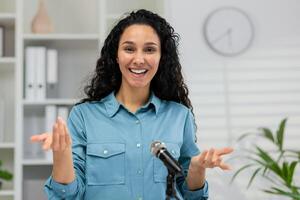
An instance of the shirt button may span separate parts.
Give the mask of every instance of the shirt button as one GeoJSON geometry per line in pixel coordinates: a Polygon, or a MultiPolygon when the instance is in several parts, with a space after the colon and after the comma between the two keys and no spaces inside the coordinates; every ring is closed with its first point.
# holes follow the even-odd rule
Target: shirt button
{"type": "Polygon", "coordinates": [[[60,190],[64,193],[67,192],[63,189],[64,190],[60,190]]]}
{"type": "Polygon", "coordinates": [[[142,146],[140,145],[142,144],[138,143],[136,144],[137,148],[140,148],[142,146]]]}
{"type": "Polygon", "coordinates": [[[135,123],[138,124],[141,122],[138,120],[136,120],[135,123]]]}
{"type": "Polygon", "coordinates": [[[142,174],[142,170],[138,170],[138,174],[142,174]]]}
{"type": "Polygon", "coordinates": [[[142,200],[142,197],[138,197],[138,199],[136,200],[142,200]]]}
{"type": "Polygon", "coordinates": [[[108,152],[108,150],[104,150],[103,153],[103,154],[107,154],[108,152]]]}
{"type": "Polygon", "coordinates": [[[175,151],[173,150],[171,151],[173,155],[175,155],[175,151]]]}

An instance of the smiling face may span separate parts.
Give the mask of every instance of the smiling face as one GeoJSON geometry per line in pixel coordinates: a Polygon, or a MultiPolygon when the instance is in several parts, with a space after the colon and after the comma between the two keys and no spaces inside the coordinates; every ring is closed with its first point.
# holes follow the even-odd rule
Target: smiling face
{"type": "Polygon", "coordinates": [[[151,26],[147,25],[135,24],[136,25],[131,25],[126,28],[121,36],[119,43],[117,55],[117,61],[119,65],[122,76],[122,87],[128,87],[132,89],[149,89],[151,80],[157,72],[160,60],[161,54],[161,46],[159,38],[156,32],[151,26]]]}

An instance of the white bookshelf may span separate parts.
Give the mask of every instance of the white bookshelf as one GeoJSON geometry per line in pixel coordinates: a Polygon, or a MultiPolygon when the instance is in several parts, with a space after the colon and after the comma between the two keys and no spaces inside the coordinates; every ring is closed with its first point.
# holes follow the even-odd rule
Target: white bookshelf
{"type": "Polygon", "coordinates": [[[2,197],[13,196],[14,196],[14,190],[0,190],[0,200],[2,197]]]}
{"type": "Polygon", "coordinates": [[[110,0],[90,0],[86,2],[77,1],[45,0],[48,13],[54,25],[54,32],[49,34],[33,34],[30,29],[32,20],[37,10],[38,0],[0,0],[0,25],[5,26],[7,36],[5,56],[0,58],[0,93],[6,93],[6,106],[9,110],[5,126],[6,141],[0,143],[0,157],[4,160],[6,168],[14,173],[14,181],[5,186],[0,192],[0,200],[17,200],[46,199],[43,193],[43,186],[46,179],[50,176],[52,168],[52,161],[47,159],[39,144],[34,144],[29,141],[30,136],[45,131],[44,123],[45,119],[45,108],[50,105],[68,107],[69,109],[83,97],[83,88],[87,83],[88,77],[94,70],[103,42],[112,26],[124,13],[134,9],[143,8],[152,10],[163,15],[165,1],[155,0],[126,0],[122,1],[110,0]],[[29,46],[43,46],[50,49],[56,49],[58,53],[58,83],[53,94],[48,87],[45,100],[29,100],[25,98],[24,84],[25,62],[25,49],[29,46]],[[37,153],[31,155],[32,151],[37,153]]]}
{"type": "Polygon", "coordinates": [[[16,57],[0,57],[0,64],[15,64],[16,59],[14,58],[16,57]]]}
{"type": "Polygon", "coordinates": [[[26,166],[37,166],[48,165],[52,165],[52,161],[45,159],[24,159],[23,161],[23,165],[26,166]]]}
{"type": "Polygon", "coordinates": [[[3,149],[14,149],[15,148],[15,144],[12,142],[1,142],[0,145],[0,150],[3,149]]]}
{"type": "Polygon", "coordinates": [[[99,39],[99,35],[97,34],[24,34],[24,40],[93,40],[97,41],[99,39]]]}
{"type": "MultiPolygon", "coordinates": [[[[15,44],[16,23],[15,0],[7,1],[9,0],[2,0],[0,3],[0,26],[4,28],[4,42],[3,40],[4,48],[4,55],[0,59],[0,98],[4,103],[4,119],[0,124],[2,132],[0,131],[1,136],[0,137],[0,159],[2,163],[1,169],[5,169],[15,174],[15,166],[16,168],[15,159],[15,148],[16,150],[15,141],[15,121],[15,108],[16,104],[15,97],[16,89],[15,91],[16,79],[16,58],[15,54],[16,42],[15,44]]],[[[14,199],[15,191],[14,180],[12,181],[4,181],[2,187],[0,191],[0,200],[4,199],[9,200],[14,199]]]]}
{"type": "Polygon", "coordinates": [[[32,105],[30,106],[37,105],[67,105],[71,106],[80,101],[78,100],[80,99],[47,99],[43,101],[33,101],[23,100],[23,101],[24,106],[28,106],[32,105]]]}

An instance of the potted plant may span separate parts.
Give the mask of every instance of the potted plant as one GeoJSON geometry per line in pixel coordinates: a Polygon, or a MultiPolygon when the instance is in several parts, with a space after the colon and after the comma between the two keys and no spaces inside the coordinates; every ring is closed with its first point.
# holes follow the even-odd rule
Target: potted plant
{"type": "Polygon", "coordinates": [[[300,186],[299,179],[296,183],[295,174],[296,168],[300,161],[300,149],[288,149],[284,147],[285,129],[287,119],[283,119],[280,123],[277,131],[273,133],[269,128],[259,128],[257,133],[251,133],[243,134],[238,140],[239,142],[244,139],[252,135],[261,138],[270,142],[273,147],[272,149],[268,149],[257,144],[254,145],[254,150],[247,148],[241,151],[245,152],[241,157],[247,160],[247,164],[244,165],[237,170],[234,174],[231,181],[233,181],[242,171],[247,170],[251,170],[252,174],[251,178],[249,180],[248,187],[250,187],[252,183],[256,176],[260,176],[263,179],[269,182],[269,187],[263,188],[263,192],[287,197],[293,200],[300,200],[300,186]]]}
{"type": "Polygon", "coordinates": [[[10,172],[6,170],[2,170],[1,168],[2,164],[2,162],[0,159],[0,190],[2,187],[2,180],[4,180],[8,181],[12,180],[13,176],[10,172]]]}

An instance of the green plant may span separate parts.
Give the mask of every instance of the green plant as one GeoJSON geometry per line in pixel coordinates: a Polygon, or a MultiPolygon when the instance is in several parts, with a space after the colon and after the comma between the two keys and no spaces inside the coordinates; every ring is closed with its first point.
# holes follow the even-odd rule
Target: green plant
{"type": "Polygon", "coordinates": [[[295,181],[295,171],[297,166],[300,161],[300,151],[292,149],[286,149],[284,145],[285,132],[285,128],[287,119],[283,119],[280,123],[278,129],[274,134],[269,128],[259,128],[259,133],[247,133],[242,135],[238,140],[239,142],[247,137],[255,135],[266,140],[271,142],[274,149],[270,150],[265,149],[258,145],[253,146],[256,149],[245,149],[245,154],[241,156],[247,160],[247,164],[239,168],[234,174],[231,181],[232,181],[236,178],[238,174],[247,169],[253,172],[248,184],[247,188],[249,188],[256,176],[260,175],[264,179],[270,182],[270,186],[262,191],[270,194],[279,195],[291,198],[293,200],[300,200],[300,192],[299,181],[297,184],[295,181]]]}
{"type": "Polygon", "coordinates": [[[0,159],[0,182],[2,178],[2,180],[8,180],[6,181],[12,180],[13,176],[9,171],[5,170],[1,170],[2,162],[0,159]]]}

